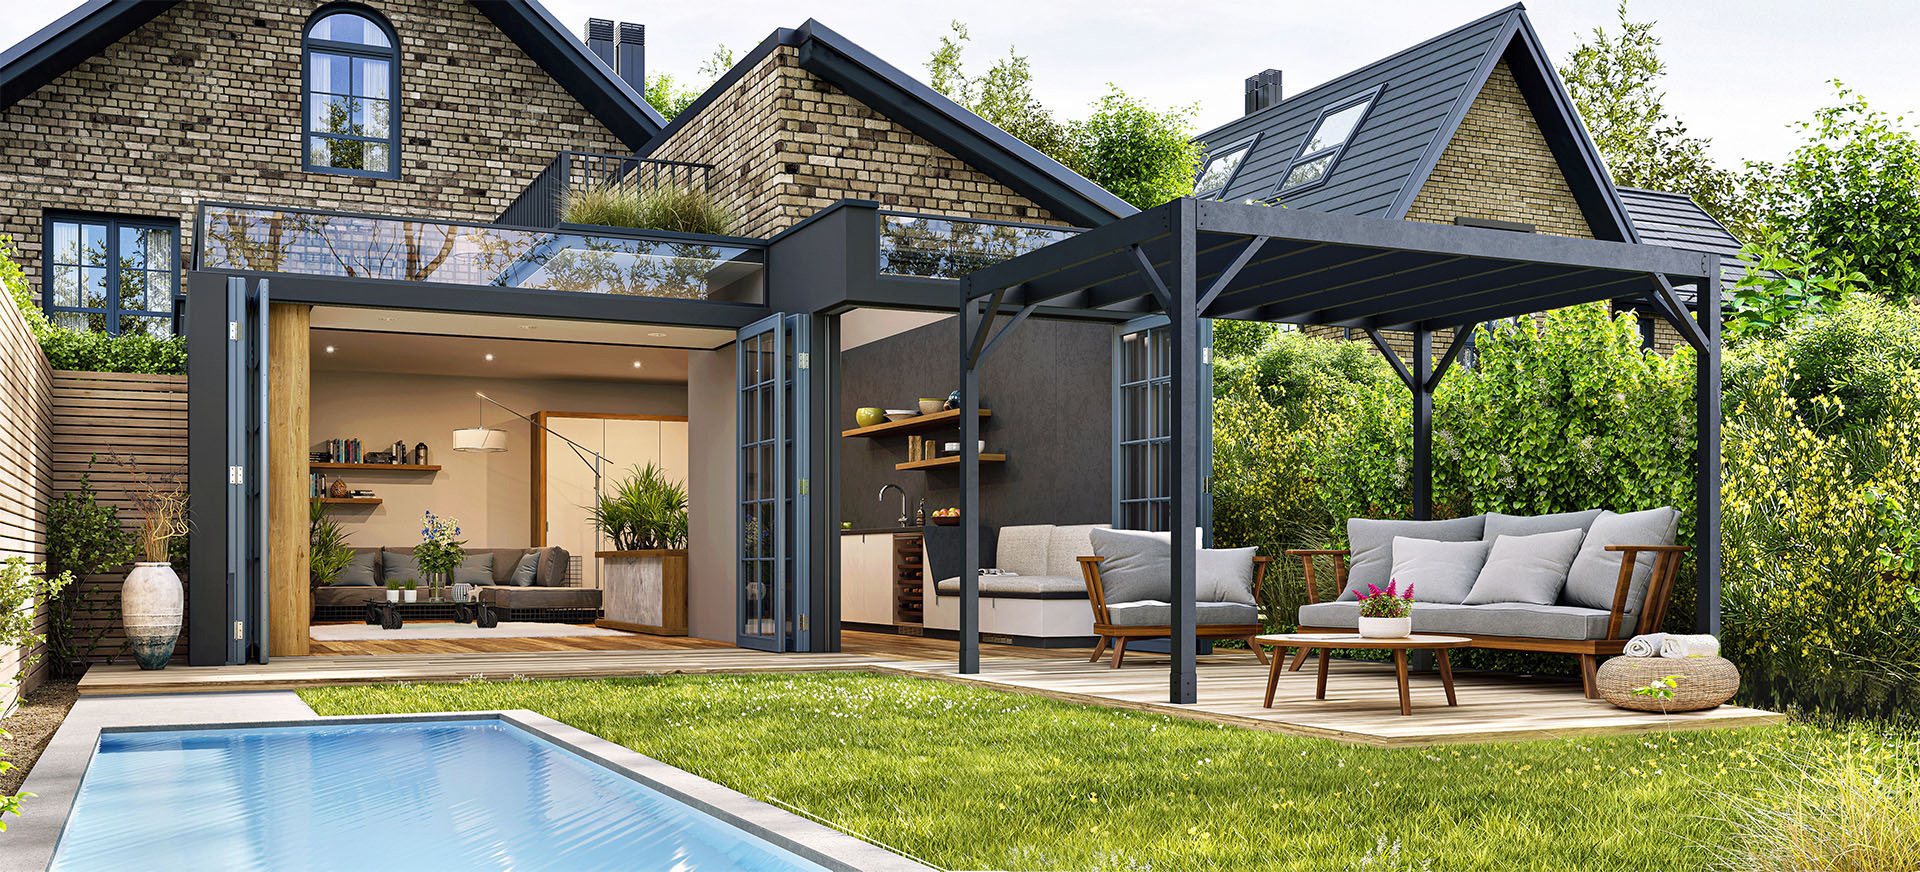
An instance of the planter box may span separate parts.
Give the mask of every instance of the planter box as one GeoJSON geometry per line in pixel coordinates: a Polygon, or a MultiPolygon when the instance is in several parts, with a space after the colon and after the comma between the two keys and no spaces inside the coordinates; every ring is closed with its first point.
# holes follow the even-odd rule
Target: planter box
{"type": "Polygon", "coordinates": [[[688,634],[687,578],[688,562],[686,550],[596,551],[596,556],[604,561],[603,617],[595,622],[598,626],[658,635],[683,636],[688,634]]]}

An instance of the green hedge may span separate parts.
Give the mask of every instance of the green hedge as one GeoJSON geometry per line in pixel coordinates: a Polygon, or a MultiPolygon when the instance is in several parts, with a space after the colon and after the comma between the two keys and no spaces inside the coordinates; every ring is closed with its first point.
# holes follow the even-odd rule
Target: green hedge
{"type": "Polygon", "coordinates": [[[113,335],[65,328],[53,324],[41,310],[17,261],[18,256],[10,237],[0,236],[0,281],[47,356],[50,366],[56,369],[102,372],[176,374],[186,372],[187,359],[184,339],[175,337],[161,338],[140,334],[113,335]]]}

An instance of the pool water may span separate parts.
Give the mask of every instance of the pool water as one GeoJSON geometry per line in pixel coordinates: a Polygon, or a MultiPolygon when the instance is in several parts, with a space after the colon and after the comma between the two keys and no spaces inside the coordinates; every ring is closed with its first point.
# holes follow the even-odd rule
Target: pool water
{"type": "Polygon", "coordinates": [[[102,733],[49,868],[56,870],[179,869],[634,870],[794,872],[824,868],[510,723],[495,719],[102,733]]]}

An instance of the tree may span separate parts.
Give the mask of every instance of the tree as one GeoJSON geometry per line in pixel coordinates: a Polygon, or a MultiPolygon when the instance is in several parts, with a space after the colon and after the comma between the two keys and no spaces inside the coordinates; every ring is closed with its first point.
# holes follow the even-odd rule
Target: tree
{"type": "Polygon", "coordinates": [[[1904,119],[1872,108],[1865,98],[1835,80],[1837,104],[1815,111],[1813,119],[1796,125],[1807,138],[1782,164],[1749,163],[1749,183],[1772,228],[1783,235],[1787,254],[1817,272],[1859,273],[1866,287],[1896,300],[1920,296],[1920,138],[1904,119]]]}
{"type": "Polygon", "coordinates": [[[671,73],[658,73],[648,78],[644,97],[669,122],[688,107],[728,70],[734,65],[736,59],[733,51],[721,44],[698,69],[699,80],[690,80],[683,85],[671,73]]]}
{"type": "Polygon", "coordinates": [[[1598,26],[1572,53],[1559,70],[1571,98],[1617,185],[1685,193],[1744,240],[1757,237],[1755,209],[1743,192],[1740,175],[1715,164],[1708,154],[1710,140],[1689,135],[1684,123],[1667,113],[1660,84],[1668,69],[1658,53],[1661,42],[1653,32],[1656,21],[1630,21],[1625,0],[1616,7],[1620,30],[1617,36],[1598,26]]]}

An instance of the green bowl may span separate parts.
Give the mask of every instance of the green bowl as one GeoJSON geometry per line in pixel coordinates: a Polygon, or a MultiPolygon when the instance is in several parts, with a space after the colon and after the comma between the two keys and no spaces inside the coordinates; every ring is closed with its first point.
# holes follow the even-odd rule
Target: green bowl
{"type": "Polygon", "coordinates": [[[856,410],[856,421],[860,427],[869,427],[877,425],[886,421],[885,411],[874,407],[864,407],[856,410]]]}

